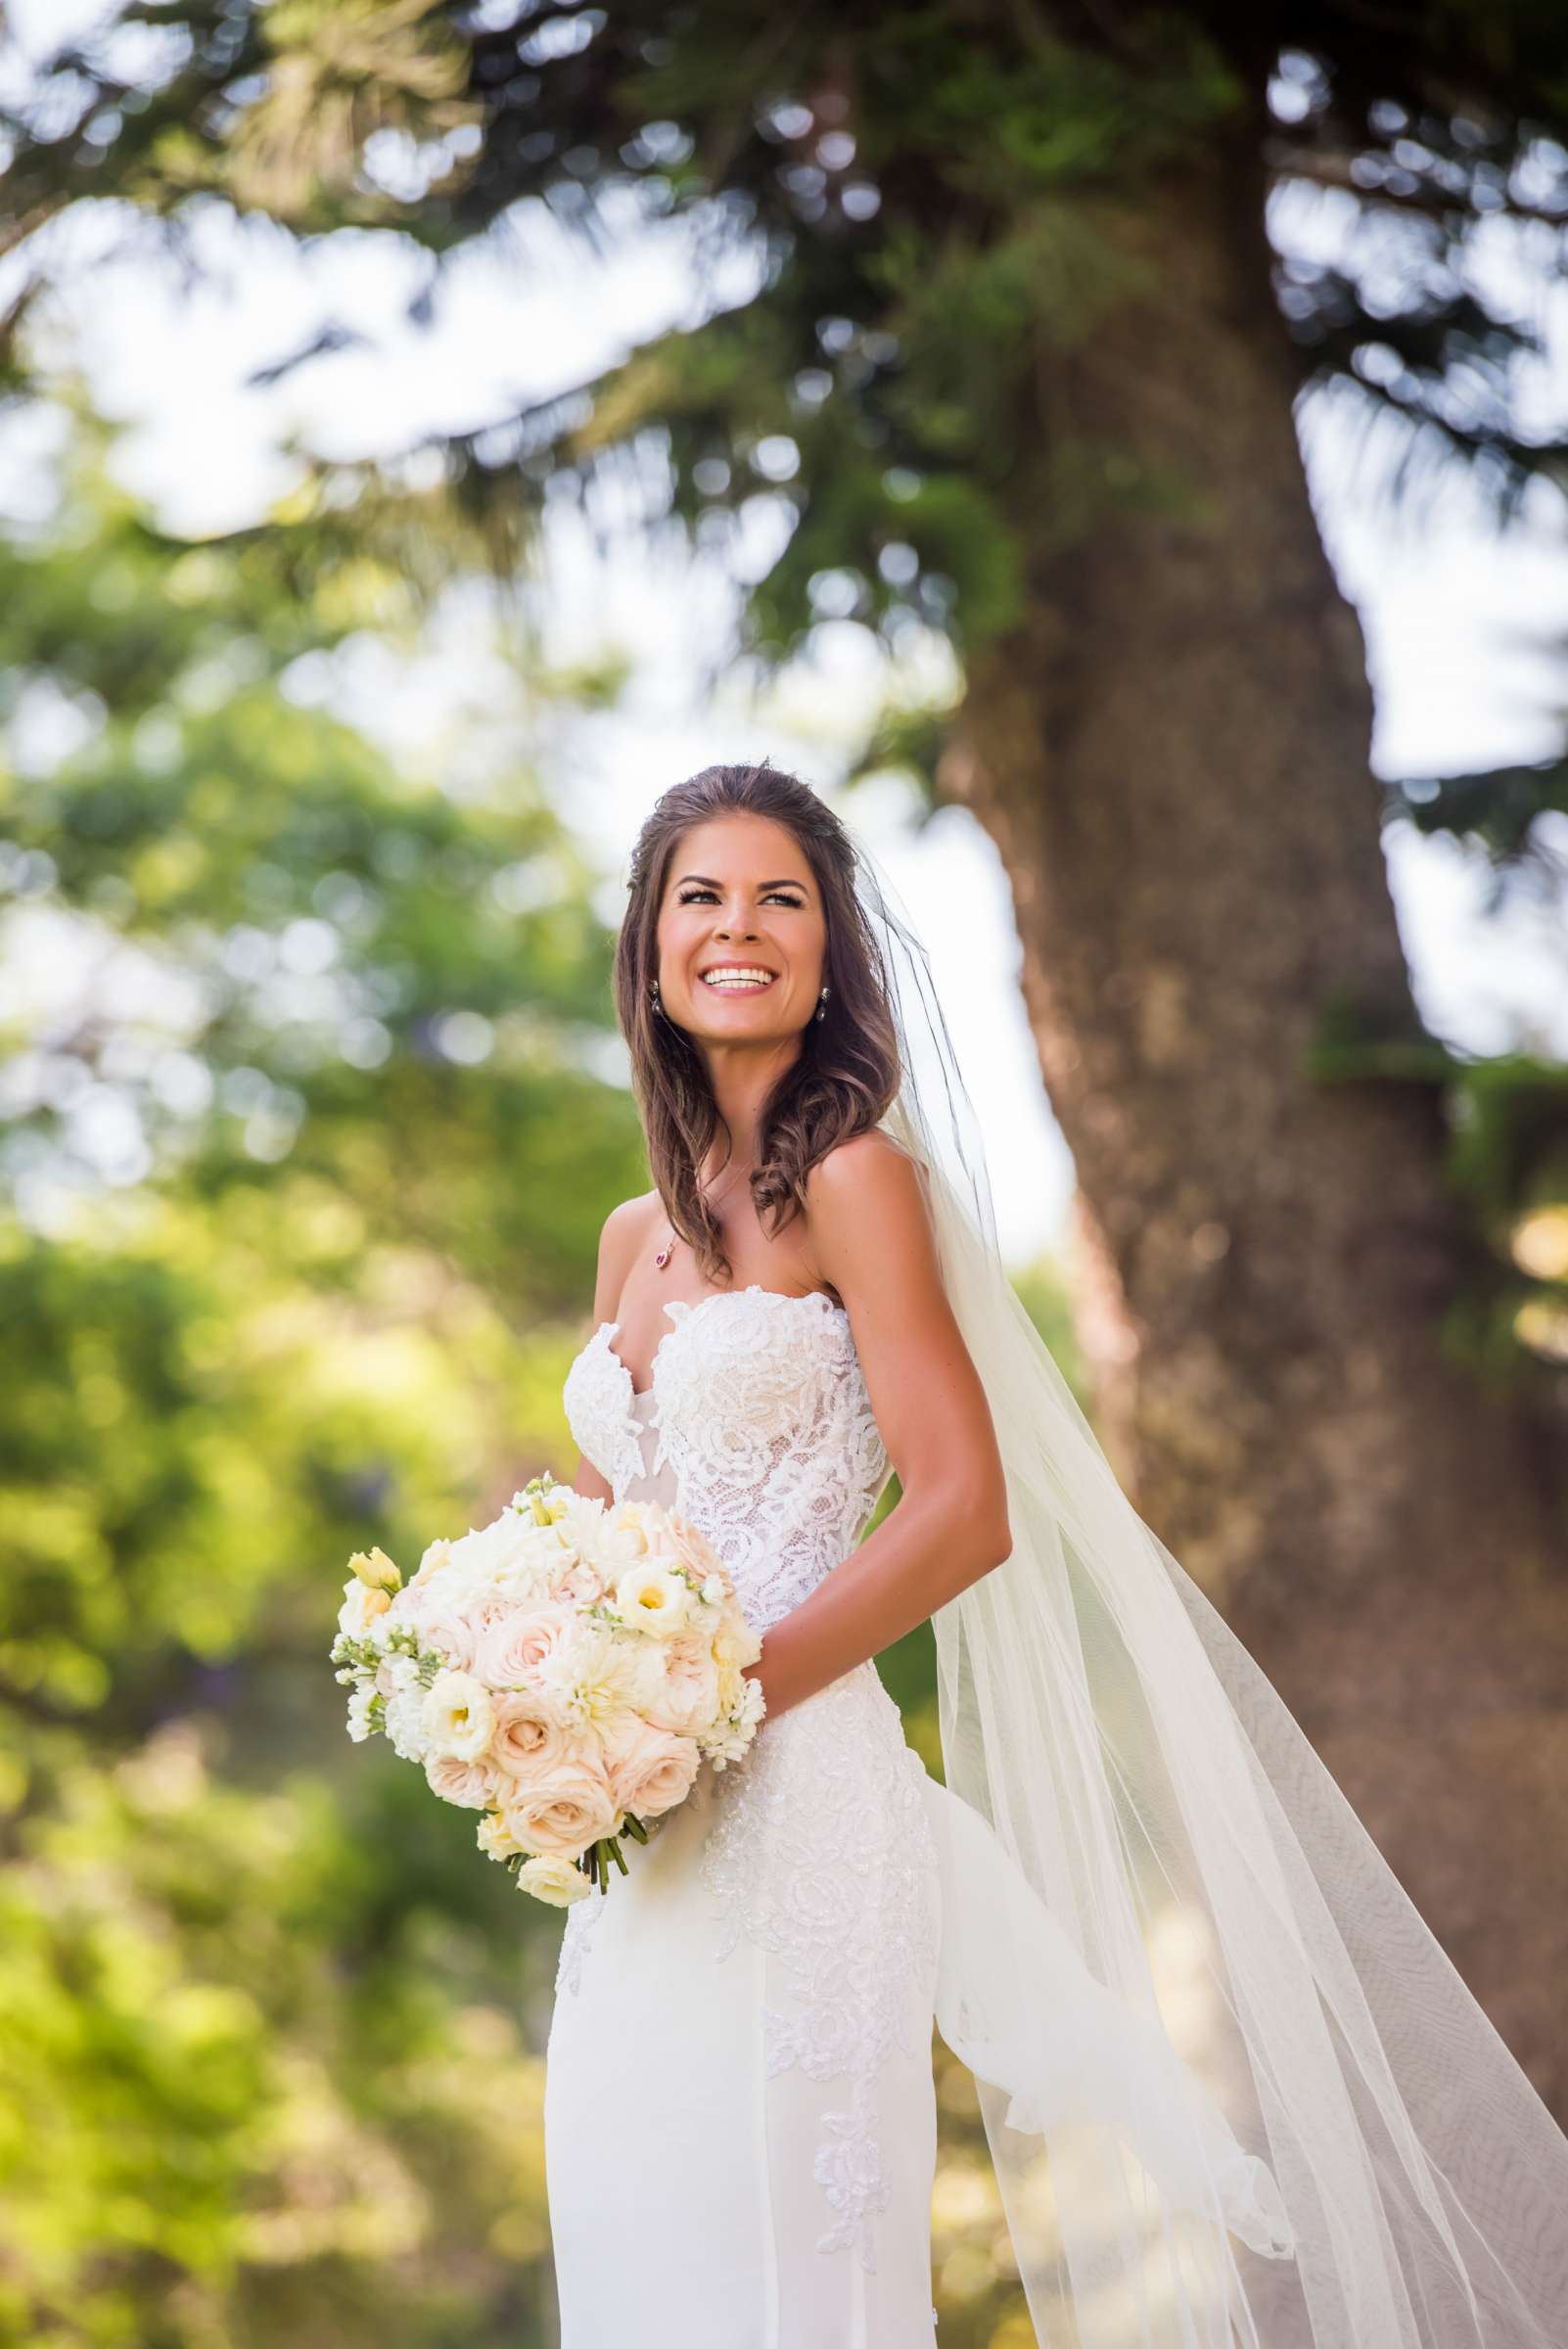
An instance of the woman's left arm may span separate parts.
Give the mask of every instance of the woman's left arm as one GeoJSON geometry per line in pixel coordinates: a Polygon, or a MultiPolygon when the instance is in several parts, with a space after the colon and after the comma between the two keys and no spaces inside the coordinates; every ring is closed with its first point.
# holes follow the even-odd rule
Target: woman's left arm
{"type": "Polygon", "coordinates": [[[916,1627],[1011,1552],[1003,1472],[986,1393],[959,1331],[943,1286],[932,1226],[916,1170],[904,1154],[879,1134],[867,1132],[838,1145],[807,1176],[809,1250],[822,1278],[836,1290],[849,1315],[873,1412],[900,1488],[899,1500],[871,1535],[764,1636],[761,1657],[748,1670],[761,1681],[769,1717],[783,1713],[916,1627]]]}

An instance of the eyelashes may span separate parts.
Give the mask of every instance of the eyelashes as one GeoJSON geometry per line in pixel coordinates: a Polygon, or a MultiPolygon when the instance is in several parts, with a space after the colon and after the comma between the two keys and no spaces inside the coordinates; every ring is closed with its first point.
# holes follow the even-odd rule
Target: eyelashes
{"type": "MultiPolygon", "coordinates": [[[[704,897],[712,898],[715,892],[698,886],[677,893],[677,901],[683,904],[694,901],[704,897]]],[[[787,909],[803,910],[804,900],[777,891],[765,893],[766,897],[774,898],[787,909]]]]}

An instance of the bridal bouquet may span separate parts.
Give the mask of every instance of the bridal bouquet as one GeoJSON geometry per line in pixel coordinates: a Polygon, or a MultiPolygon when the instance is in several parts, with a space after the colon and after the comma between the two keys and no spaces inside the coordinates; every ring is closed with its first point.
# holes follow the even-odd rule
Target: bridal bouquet
{"type": "Polygon", "coordinates": [[[647,1842],[647,1822],[684,1799],[705,1754],[718,1770],[745,1754],[764,1711],[761,1687],[741,1669],[761,1653],[726,1572],[702,1534],[657,1502],[624,1501],[611,1508],[545,1476],[531,1479],[491,1525],[430,1545],[408,1583],[380,1548],[354,1555],[331,1653],[339,1681],[349,1686],[347,1732],[357,1741],[381,1731],[445,1802],[480,1812],[479,1846],[538,1899],[562,1907],[608,1883],[611,1860],[625,1873],[621,1835],[647,1842]]]}

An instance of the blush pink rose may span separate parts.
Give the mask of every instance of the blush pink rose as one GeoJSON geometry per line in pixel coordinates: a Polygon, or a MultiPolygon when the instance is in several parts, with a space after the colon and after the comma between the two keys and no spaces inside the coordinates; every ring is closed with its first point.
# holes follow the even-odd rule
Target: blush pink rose
{"type": "MultiPolygon", "coordinates": [[[[579,1758],[586,1748],[576,1726],[560,1722],[545,1700],[528,1690],[499,1693],[494,1700],[495,1722],[490,1750],[496,1769],[508,1779],[539,1784],[570,1759],[579,1758]]],[[[509,1788],[510,1799],[517,1799],[516,1786],[509,1788]]]]}
{"type": "Polygon", "coordinates": [[[604,1743],[605,1763],[617,1806],[641,1818],[656,1816],[682,1801],[691,1788],[701,1758],[697,1745],[688,1738],[669,1733],[634,1716],[627,1716],[607,1732],[604,1743]]]}
{"type": "Polygon", "coordinates": [[[473,1670],[476,1656],[476,1639],[473,1628],[465,1617],[448,1608],[443,1610],[438,1604],[418,1618],[418,1635],[421,1646],[440,1652],[450,1670],[466,1672],[473,1670]]]}
{"type": "Polygon", "coordinates": [[[712,1574],[721,1574],[728,1588],[729,1578],[715,1549],[700,1530],[682,1518],[672,1516],[669,1525],[669,1541],[679,1562],[688,1567],[700,1583],[712,1574]]]}
{"type": "Polygon", "coordinates": [[[477,1671],[491,1687],[501,1688],[528,1681],[574,1619],[571,1607],[548,1602],[524,1608],[514,1606],[488,1623],[479,1640],[477,1671]]]}
{"type": "Polygon", "coordinates": [[[456,1806],[481,1810],[487,1809],[494,1800],[500,1779],[495,1770],[485,1762],[466,1762],[448,1756],[432,1758],[426,1765],[426,1775],[431,1788],[438,1797],[456,1806]]]}
{"type": "Polygon", "coordinates": [[[574,1608],[592,1604],[605,1596],[610,1586],[590,1560],[584,1557],[576,1560],[554,1579],[553,1587],[559,1597],[572,1603],[574,1608]]]}
{"type": "Polygon", "coordinates": [[[664,1682],[644,1706],[644,1718],[656,1728],[686,1738],[710,1724],[718,1706],[718,1670],[712,1656],[710,1639],[702,1635],[678,1635],[661,1644],[665,1673],[664,1682]]]}
{"type": "Polygon", "coordinates": [[[620,1809],[603,1767],[592,1752],[582,1751],[566,1756],[544,1778],[518,1789],[514,1800],[505,1807],[506,1822],[517,1840],[533,1853],[576,1858],[590,1843],[612,1831],[620,1809]]]}

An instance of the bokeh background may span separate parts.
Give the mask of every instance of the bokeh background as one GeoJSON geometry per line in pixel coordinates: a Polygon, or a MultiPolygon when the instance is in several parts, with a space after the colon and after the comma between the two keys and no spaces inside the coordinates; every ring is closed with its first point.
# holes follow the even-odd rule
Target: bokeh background
{"type": "MultiPolygon", "coordinates": [[[[574,1472],[560,1381],[586,1329],[601,1219],[648,1178],[607,985],[631,836],[659,789],[708,761],[767,755],[808,776],[879,851],[926,939],[986,1130],[1009,1265],[1139,1504],[1262,1659],[1541,2093],[1568,2120],[1560,1992],[1568,1958],[1568,49],[1554,11],[1522,5],[1217,8],[428,5],[428,0],[12,0],[0,38],[0,2340],[46,2349],[545,2349],[556,2337],[538,2122],[557,1932],[387,1752],[348,1745],[326,1654],[347,1549],[484,1521],[528,1474],[574,1472]]],[[[937,2043],[944,2132],[933,2229],[944,2349],[1030,2349],[970,2082],[937,2043]]],[[[915,1741],[938,1770],[928,1633],[880,1660],[915,1741]]],[[[1162,1988],[1202,2050],[1176,1938],[1162,1988]]]]}

